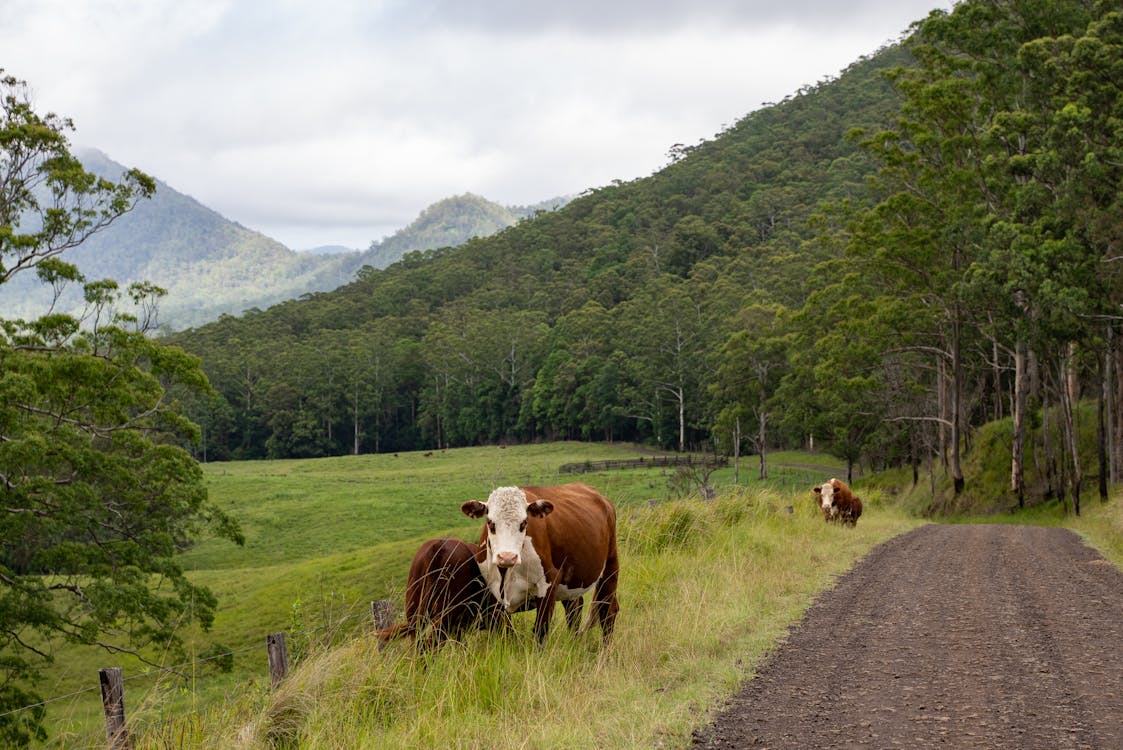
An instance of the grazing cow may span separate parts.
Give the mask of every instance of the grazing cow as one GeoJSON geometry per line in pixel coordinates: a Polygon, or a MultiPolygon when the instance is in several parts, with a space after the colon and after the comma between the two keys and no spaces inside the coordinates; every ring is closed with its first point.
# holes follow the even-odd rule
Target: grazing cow
{"type": "Polygon", "coordinates": [[[599,621],[604,641],[610,640],[619,607],[616,596],[619,571],[616,534],[616,512],[612,503],[588,485],[576,483],[552,487],[502,487],[492,491],[487,501],[466,501],[460,508],[468,517],[485,519],[476,559],[490,592],[505,611],[514,612],[537,608],[534,631],[540,642],[546,637],[556,601],[562,601],[570,629],[576,629],[580,619],[583,595],[593,590],[591,624],[594,617],[599,621]]]}
{"type": "Polygon", "coordinates": [[[405,611],[406,623],[378,630],[377,637],[382,643],[406,635],[415,640],[425,632],[424,646],[438,646],[448,638],[455,638],[467,629],[482,625],[497,609],[476,562],[477,545],[452,538],[441,538],[427,541],[419,548],[412,561],[407,578],[405,611]]]}
{"type": "Polygon", "coordinates": [[[847,484],[836,478],[832,478],[827,483],[813,488],[813,494],[817,496],[820,507],[827,522],[839,522],[854,527],[862,512],[862,506],[861,499],[853,493],[847,484]]]}

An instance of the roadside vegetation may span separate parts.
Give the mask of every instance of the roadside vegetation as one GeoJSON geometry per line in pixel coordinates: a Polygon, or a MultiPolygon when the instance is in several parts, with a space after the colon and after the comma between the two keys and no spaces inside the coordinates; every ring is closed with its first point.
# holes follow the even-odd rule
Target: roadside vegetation
{"type": "MultiPolygon", "coordinates": [[[[682,745],[705,715],[760,663],[821,590],[875,544],[915,525],[916,521],[870,497],[871,511],[855,531],[824,524],[807,493],[724,488],[714,501],[696,496],[650,504],[640,498],[619,500],[622,559],[621,615],[612,646],[601,649],[598,630],[575,638],[557,621],[545,646],[539,649],[530,633],[531,615],[516,615],[516,635],[504,637],[482,632],[427,656],[418,656],[405,644],[393,644],[380,652],[367,631],[332,647],[312,647],[289,681],[273,693],[262,682],[232,700],[189,720],[150,724],[140,747],[478,747],[645,747],[682,745]]],[[[406,565],[404,558],[396,571],[399,591],[406,565]]],[[[607,475],[592,482],[612,483],[607,475]]]]}
{"type": "MultiPolygon", "coordinates": [[[[739,683],[752,675],[820,592],[876,544],[926,521],[917,502],[928,488],[910,489],[911,477],[880,474],[855,481],[867,508],[856,530],[823,524],[808,489],[845,468],[836,458],[788,451],[771,455],[768,481],[752,476],[734,487],[732,466],[707,475],[716,498],[705,501],[694,476],[673,469],[612,471],[589,475],[557,474],[562,463],[642,455],[633,445],[556,443],[311,460],[225,463],[204,467],[212,500],[241,520],[247,542],[234,559],[216,544],[202,543],[183,558],[190,576],[213,590],[221,601],[212,633],[197,637],[199,660],[216,641],[232,651],[226,673],[213,661],[197,662],[184,677],[166,673],[127,681],[127,712],[138,748],[270,747],[685,747],[691,734],[739,683]],[[501,484],[553,483],[584,480],[605,492],[619,506],[622,559],[621,615],[613,645],[602,650],[597,630],[576,638],[565,629],[559,613],[545,647],[536,646],[530,633],[532,615],[516,615],[516,635],[504,638],[483,631],[424,657],[401,642],[379,651],[370,632],[369,601],[389,597],[400,607],[408,562],[422,540],[446,534],[472,540],[479,524],[459,514],[459,503],[501,484]],[[294,670],[278,690],[269,689],[263,638],[274,631],[287,631],[294,670]]],[[[1118,494],[1111,503],[1089,502],[1078,519],[1057,502],[974,514],[973,521],[1069,525],[1118,564],[1123,563],[1123,512],[1118,494]]],[[[97,747],[105,735],[97,691],[51,707],[52,747],[97,747]]],[[[96,684],[96,669],[109,665],[106,655],[75,653],[58,679],[58,694],[96,684]]],[[[125,669],[127,678],[149,671],[137,664],[125,669]]]]}

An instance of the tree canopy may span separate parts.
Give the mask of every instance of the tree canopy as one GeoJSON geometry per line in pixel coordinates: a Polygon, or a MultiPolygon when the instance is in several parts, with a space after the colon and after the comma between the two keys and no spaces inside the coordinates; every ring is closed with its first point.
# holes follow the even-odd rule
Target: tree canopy
{"type": "Polygon", "coordinates": [[[754,449],[815,443],[855,464],[924,466],[949,478],[953,499],[970,488],[963,459],[980,424],[1011,419],[1011,493],[1025,502],[1028,472],[1039,496],[1079,498],[1084,476],[1117,477],[1121,465],[1120,352],[1119,12],[1111,3],[967,0],[918,22],[904,40],[693,145],[675,144],[666,166],[650,177],[594,188],[561,209],[454,249],[415,253],[338,290],[185,332],[173,340],[200,356],[220,396],[191,408],[206,430],[209,459],[414,449],[559,437],[645,441],[666,448],[754,449]],[[1098,404],[1096,450],[1080,447],[1082,401],[1098,404]],[[344,340],[368,353],[371,368],[350,367],[344,340]],[[272,419],[281,394],[287,419],[272,419]]]}
{"type": "Polygon", "coordinates": [[[12,712],[37,701],[32,685],[58,642],[85,644],[150,660],[176,652],[179,630],[192,621],[208,627],[217,604],[211,592],[188,581],[173,557],[204,529],[241,542],[237,524],[208,502],[198,463],[178,445],[199,433],[168,394],[171,383],[205,393],[209,386],[196,357],[147,337],[161,289],[139,282],[123,291],[111,280],[88,281],[60,256],[115,220],[155,189],[151,178],[132,170],[117,184],[87,173],[70,153],[65,133],[73,126],[65,118],[36,114],[24,83],[0,72],[0,285],[22,273],[34,273],[55,290],[70,282],[81,285],[86,308],[81,317],[52,312],[34,320],[0,319],[0,745],[19,746],[44,737],[42,707],[12,712]]]}

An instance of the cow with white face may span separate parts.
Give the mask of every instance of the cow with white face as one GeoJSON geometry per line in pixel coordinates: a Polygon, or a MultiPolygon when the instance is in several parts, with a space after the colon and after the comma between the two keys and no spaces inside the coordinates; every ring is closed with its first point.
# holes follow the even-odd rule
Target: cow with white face
{"type": "Polygon", "coordinates": [[[827,522],[840,522],[847,525],[855,526],[862,511],[862,506],[860,498],[854,494],[846,483],[836,478],[832,478],[828,482],[813,488],[812,492],[817,498],[821,510],[827,522]]]}
{"type": "Polygon", "coordinates": [[[578,483],[552,487],[502,487],[493,491],[486,502],[468,500],[460,509],[469,517],[485,519],[476,560],[493,598],[509,613],[537,608],[534,631],[539,640],[545,639],[556,600],[563,602],[570,628],[578,626],[584,594],[593,591],[592,614],[599,621],[605,641],[611,636],[618,608],[616,593],[619,569],[616,539],[616,516],[613,504],[588,485],[578,483]]]}

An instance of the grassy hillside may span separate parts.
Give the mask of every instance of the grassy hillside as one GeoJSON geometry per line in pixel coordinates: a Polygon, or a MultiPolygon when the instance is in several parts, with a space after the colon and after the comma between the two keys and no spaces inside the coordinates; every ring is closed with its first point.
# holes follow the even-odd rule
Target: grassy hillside
{"type": "MultiPolygon", "coordinates": [[[[196,580],[211,586],[221,599],[213,632],[192,635],[194,664],[178,669],[188,680],[151,670],[124,655],[63,651],[43,695],[77,695],[49,705],[53,747],[96,747],[103,731],[96,673],[101,666],[124,666],[129,717],[144,737],[138,747],[270,747],[293,740],[295,747],[436,747],[597,746],[591,738],[604,738],[610,747],[682,746],[712,705],[749,674],[821,590],[875,544],[921,522],[901,509],[901,494],[863,482],[866,511],[856,531],[822,524],[807,489],[843,467],[824,455],[781,453],[771,455],[771,479],[762,485],[743,464],[741,489],[732,486],[732,467],[711,475],[719,499],[704,503],[697,494],[677,501],[670,487],[688,487],[674,471],[660,469],[560,475],[563,463],[644,455],[627,445],[557,443],[295,461],[222,463],[205,466],[211,496],[242,520],[248,542],[243,550],[215,542],[202,544],[181,558],[196,580]],[[369,601],[385,597],[401,603],[407,563],[422,539],[445,535],[474,538],[479,526],[459,513],[458,504],[505,483],[590,482],[621,508],[622,612],[614,647],[601,653],[595,637],[572,639],[558,620],[545,650],[528,646],[531,615],[516,616],[519,637],[507,643],[480,634],[421,663],[397,645],[379,654],[365,634],[369,601]],[[298,670],[283,691],[268,691],[264,636],[286,630],[298,670]],[[518,728],[494,737],[495,726],[523,727],[528,695],[539,714],[533,736],[518,728]],[[233,671],[220,674],[208,656],[215,641],[232,654],[233,671]]],[[[1118,563],[1123,562],[1123,508],[1118,497],[1110,505],[1089,502],[1080,520],[1043,509],[1032,515],[991,516],[995,519],[1070,525],[1118,563]]]]}
{"type": "MultiPolygon", "coordinates": [[[[288,630],[299,649],[347,637],[367,621],[370,601],[387,597],[400,602],[409,560],[422,540],[447,534],[474,539],[479,525],[458,511],[463,500],[483,497],[497,484],[551,484],[581,479],[599,488],[626,513],[669,500],[674,471],[662,469],[620,471],[581,475],[559,474],[558,467],[567,463],[651,455],[624,444],[556,443],[505,448],[493,447],[296,461],[209,463],[204,468],[211,497],[240,520],[247,540],[244,549],[219,540],[202,543],[180,558],[193,580],[209,586],[219,597],[219,609],[212,632],[187,634],[193,660],[206,657],[211,650],[234,651],[232,673],[219,675],[212,661],[187,667],[188,682],[162,674],[126,655],[64,648],[40,692],[48,697],[88,691],[49,707],[53,738],[63,747],[101,729],[100,700],[96,690],[98,668],[121,665],[128,680],[129,712],[148,721],[221,702],[228,691],[235,695],[258,689],[265,671],[264,637],[271,632],[288,630]]],[[[774,467],[774,486],[807,487],[815,475],[806,469],[774,467]]],[[[719,487],[729,487],[733,469],[721,470],[710,479],[719,487]]],[[[149,653],[150,659],[173,665],[172,657],[149,653]]],[[[789,456],[790,463],[807,463],[807,458],[789,456]]]]}

